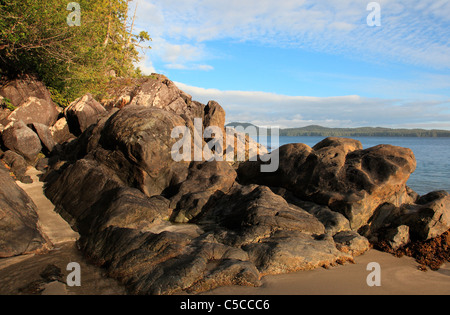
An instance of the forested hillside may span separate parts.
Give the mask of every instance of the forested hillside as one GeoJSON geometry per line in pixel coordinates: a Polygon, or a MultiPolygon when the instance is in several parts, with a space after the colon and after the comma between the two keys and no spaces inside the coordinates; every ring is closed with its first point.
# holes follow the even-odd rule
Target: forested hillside
{"type": "MultiPolygon", "coordinates": [[[[370,137],[374,136],[383,137],[450,137],[450,131],[446,130],[436,130],[414,129],[396,129],[376,127],[346,128],[329,128],[316,125],[306,126],[307,127],[282,129],[280,131],[280,136],[312,136],[335,137],[370,137]]],[[[247,123],[232,122],[226,126],[233,127],[241,126],[244,128],[255,125],[247,123]]],[[[260,127],[254,126],[258,128],[260,127]]]]}
{"type": "Polygon", "coordinates": [[[34,74],[49,87],[57,100],[62,105],[88,92],[94,93],[111,76],[139,76],[139,69],[135,69],[134,64],[139,58],[139,47],[145,47],[145,42],[151,39],[146,31],[138,34],[133,34],[133,13],[135,7],[130,0],[77,0],[79,11],[68,6],[71,1],[51,0],[24,0],[16,1],[0,0],[0,76],[3,81],[25,74],[34,74]],[[70,26],[68,17],[72,14],[81,17],[78,26],[70,26]]]}

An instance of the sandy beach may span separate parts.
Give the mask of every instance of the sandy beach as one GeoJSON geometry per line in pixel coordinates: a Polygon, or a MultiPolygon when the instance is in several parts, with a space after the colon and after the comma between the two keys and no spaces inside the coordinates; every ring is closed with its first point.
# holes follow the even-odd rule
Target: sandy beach
{"type": "Polygon", "coordinates": [[[263,277],[262,286],[257,288],[239,287],[222,287],[207,293],[209,294],[232,295],[349,295],[450,295],[450,267],[447,263],[438,271],[419,271],[415,260],[409,257],[397,258],[389,254],[373,250],[371,250],[365,254],[355,259],[355,264],[348,264],[327,269],[322,268],[309,271],[304,271],[296,273],[263,277]],[[378,262],[381,267],[381,287],[369,287],[366,280],[371,271],[366,271],[367,265],[372,262],[378,262]]]}
{"type": "MultiPolygon", "coordinates": [[[[320,268],[310,271],[303,271],[295,273],[263,277],[261,287],[242,287],[236,286],[219,288],[203,294],[210,295],[446,295],[450,294],[450,267],[447,263],[438,271],[429,270],[425,272],[418,270],[416,261],[408,257],[397,258],[392,255],[372,250],[357,258],[354,264],[348,264],[327,269],[320,268]],[[370,272],[365,269],[370,262],[378,262],[381,267],[381,287],[371,287],[367,285],[366,279],[370,272]]],[[[64,269],[67,264],[74,261],[81,264],[81,287],[70,287],[53,283],[48,285],[42,294],[69,295],[119,295],[126,294],[124,287],[112,279],[105,277],[103,270],[88,263],[76,248],[75,243],[67,243],[46,254],[24,256],[21,260],[16,258],[9,259],[10,265],[5,268],[4,260],[0,260],[0,295],[19,294],[19,289],[24,287],[40,278],[39,275],[49,264],[53,264],[61,268],[65,279],[69,272],[64,269]]]]}

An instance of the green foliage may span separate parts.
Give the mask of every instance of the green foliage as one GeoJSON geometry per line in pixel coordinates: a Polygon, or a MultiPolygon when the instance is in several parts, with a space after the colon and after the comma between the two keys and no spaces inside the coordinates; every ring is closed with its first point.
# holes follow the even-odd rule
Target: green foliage
{"type": "Polygon", "coordinates": [[[87,92],[96,93],[109,79],[109,73],[113,70],[117,76],[138,76],[139,72],[134,67],[135,62],[139,60],[139,54],[136,48],[142,48],[141,43],[151,39],[146,32],[142,32],[137,35],[132,34],[132,29],[128,15],[128,7],[130,0],[75,0],[81,5],[81,26],[70,27],[67,23],[67,17],[70,13],[67,9],[67,4],[71,1],[51,0],[28,0],[12,1],[0,0],[0,76],[12,77],[25,73],[35,73],[42,79],[47,86],[53,88],[52,94],[56,102],[62,106],[87,92]]]}
{"type": "Polygon", "coordinates": [[[70,101],[63,96],[59,91],[52,87],[48,87],[48,89],[51,95],[52,100],[59,106],[63,108],[65,108],[69,106],[70,105],[70,101]]]}
{"type": "Polygon", "coordinates": [[[1,108],[5,108],[11,111],[14,111],[16,108],[8,98],[1,98],[0,101],[0,106],[1,108]]]}

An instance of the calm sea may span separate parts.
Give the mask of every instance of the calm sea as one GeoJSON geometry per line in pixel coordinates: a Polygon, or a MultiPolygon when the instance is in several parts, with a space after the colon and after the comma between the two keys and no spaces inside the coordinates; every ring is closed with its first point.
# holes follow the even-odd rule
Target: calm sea
{"type": "MultiPolygon", "coordinates": [[[[446,190],[450,192],[450,138],[425,138],[403,137],[353,137],[361,142],[364,148],[372,147],[381,144],[387,144],[409,148],[414,152],[417,162],[417,168],[408,181],[408,186],[421,195],[437,190],[446,190]]],[[[280,146],[291,143],[303,143],[311,147],[325,138],[323,137],[292,137],[280,136],[280,146]]]]}

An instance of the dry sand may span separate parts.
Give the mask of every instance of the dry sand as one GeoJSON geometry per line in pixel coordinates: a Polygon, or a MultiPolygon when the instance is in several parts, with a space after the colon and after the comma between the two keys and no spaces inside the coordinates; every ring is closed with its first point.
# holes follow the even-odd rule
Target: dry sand
{"type": "MultiPolygon", "coordinates": [[[[269,276],[262,278],[262,287],[224,287],[205,293],[211,295],[332,295],[338,294],[349,295],[358,295],[439,294],[450,294],[450,265],[445,263],[439,271],[430,271],[424,272],[417,269],[418,264],[411,258],[407,257],[399,258],[375,250],[371,250],[362,256],[355,258],[355,264],[348,264],[327,269],[318,269],[283,275],[269,276]],[[372,262],[378,262],[381,267],[381,287],[369,287],[366,280],[371,271],[367,271],[367,265],[372,262]]],[[[46,284],[42,294],[97,295],[118,295],[126,293],[125,289],[115,281],[105,277],[103,270],[88,263],[77,249],[75,243],[78,236],[62,218],[53,211],[54,207],[45,197],[43,193],[42,184],[38,179],[39,172],[33,169],[27,173],[33,178],[34,183],[29,185],[19,184],[27,192],[37,205],[42,229],[56,245],[52,251],[39,255],[26,255],[5,259],[0,259],[0,294],[20,294],[19,289],[24,287],[37,280],[41,279],[40,274],[50,263],[62,269],[64,280],[70,271],[66,271],[67,265],[71,262],[78,262],[81,267],[81,287],[68,287],[60,282],[53,282],[46,284]]]]}
{"type": "Polygon", "coordinates": [[[207,293],[209,294],[228,295],[232,294],[241,295],[366,295],[433,295],[450,294],[450,265],[445,263],[439,271],[433,271],[429,270],[426,272],[418,270],[418,264],[410,257],[397,258],[389,254],[374,250],[370,251],[355,259],[356,264],[348,264],[328,269],[318,269],[283,275],[269,276],[262,279],[263,285],[257,288],[239,287],[229,287],[219,288],[207,293]],[[381,287],[368,287],[367,278],[371,272],[366,270],[370,262],[379,262],[381,269],[381,287]]]}

